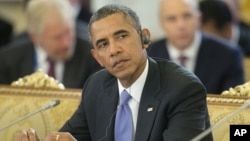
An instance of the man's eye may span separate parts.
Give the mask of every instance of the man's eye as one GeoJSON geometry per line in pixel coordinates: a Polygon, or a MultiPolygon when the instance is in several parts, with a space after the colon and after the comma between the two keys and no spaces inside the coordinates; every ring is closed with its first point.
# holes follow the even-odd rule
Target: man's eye
{"type": "Polygon", "coordinates": [[[104,43],[100,43],[98,46],[98,48],[101,48],[99,49],[107,47],[108,43],[106,42],[102,42],[104,43]]]}
{"type": "Polygon", "coordinates": [[[193,16],[190,14],[185,14],[184,17],[185,19],[189,19],[193,16]]]}
{"type": "Polygon", "coordinates": [[[170,22],[174,22],[175,20],[175,18],[173,17],[170,17],[166,18],[166,21],[170,22]]]}
{"type": "Polygon", "coordinates": [[[118,39],[124,39],[127,35],[126,34],[122,34],[118,36],[118,39]]]}

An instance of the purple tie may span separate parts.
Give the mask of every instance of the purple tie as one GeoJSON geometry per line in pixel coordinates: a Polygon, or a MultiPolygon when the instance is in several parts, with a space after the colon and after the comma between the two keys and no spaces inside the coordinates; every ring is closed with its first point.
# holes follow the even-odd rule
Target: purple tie
{"type": "Polygon", "coordinates": [[[52,59],[48,58],[47,59],[49,66],[48,71],[48,75],[54,78],[55,78],[55,63],[52,59]]]}
{"type": "Polygon", "coordinates": [[[123,90],[120,97],[120,105],[117,111],[115,122],[115,141],[132,141],[133,135],[133,123],[131,110],[128,104],[128,102],[131,98],[130,94],[125,90],[123,90]]]}
{"type": "Polygon", "coordinates": [[[182,55],[179,56],[178,59],[180,63],[180,65],[184,66],[185,67],[187,59],[187,57],[186,56],[182,54],[182,55]]]}

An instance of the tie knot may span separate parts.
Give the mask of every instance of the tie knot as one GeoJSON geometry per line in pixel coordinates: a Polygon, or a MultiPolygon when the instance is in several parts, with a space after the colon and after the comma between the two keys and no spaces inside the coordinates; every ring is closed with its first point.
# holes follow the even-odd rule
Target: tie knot
{"type": "Polygon", "coordinates": [[[49,67],[48,65],[48,72],[47,72],[49,76],[53,77],[54,79],[56,75],[55,72],[55,61],[48,57],[47,59],[49,67]]]}
{"type": "Polygon", "coordinates": [[[46,58],[48,59],[46,59],[50,65],[54,65],[55,63],[55,61],[48,57],[46,58]]]}
{"type": "Polygon", "coordinates": [[[131,99],[131,95],[125,90],[123,90],[120,97],[120,103],[121,105],[125,105],[129,103],[127,102],[131,99]]]}
{"type": "Polygon", "coordinates": [[[187,62],[187,57],[185,55],[181,54],[178,58],[179,61],[182,66],[185,66],[186,60],[187,62]]]}

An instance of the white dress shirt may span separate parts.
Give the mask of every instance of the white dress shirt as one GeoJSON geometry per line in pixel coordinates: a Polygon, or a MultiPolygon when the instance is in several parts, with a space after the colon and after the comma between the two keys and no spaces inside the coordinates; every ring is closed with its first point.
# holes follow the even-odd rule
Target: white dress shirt
{"type": "Polygon", "coordinates": [[[233,24],[231,28],[232,28],[232,32],[231,39],[230,38],[231,43],[235,44],[233,45],[238,45],[238,43],[240,36],[240,32],[239,25],[233,24]]]}
{"type": "MultiPolygon", "coordinates": [[[[35,47],[36,55],[35,70],[40,69],[46,73],[48,73],[49,65],[48,61],[47,60],[47,55],[46,53],[41,47],[37,46],[35,47]]],[[[56,76],[55,77],[57,78],[54,78],[60,82],[64,81],[63,80],[64,64],[64,63],[60,61],[56,61],[58,62],[55,62],[55,72],[56,76]]]]}
{"type": "Polygon", "coordinates": [[[179,50],[170,43],[168,43],[167,48],[167,49],[169,53],[170,59],[174,61],[175,63],[180,64],[178,58],[179,58],[181,54],[188,58],[186,59],[185,64],[185,68],[190,71],[193,72],[195,71],[195,67],[197,59],[199,49],[201,42],[201,33],[196,31],[194,40],[185,50],[181,51],[179,50]]]}
{"type": "Polygon", "coordinates": [[[128,104],[129,104],[130,110],[131,108],[133,122],[134,130],[133,141],[134,139],[134,137],[136,128],[138,113],[139,106],[142,93],[145,82],[147,77],[148,71],[148,60],[147,60],[145,68],[143,72],[139,77],[129,88],[124,88],[121,84],[119,80],[118,81],[119,95],[121,95],[121,93],[124,89],[128,90],[127,91],[132,97],[128,104]]]}

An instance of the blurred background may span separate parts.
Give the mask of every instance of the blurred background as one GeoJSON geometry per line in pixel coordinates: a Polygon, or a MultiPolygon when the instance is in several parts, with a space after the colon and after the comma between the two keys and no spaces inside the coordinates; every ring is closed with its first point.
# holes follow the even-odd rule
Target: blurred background
{"type": "MultiPolygon", "coordinates": [[[[135,10],[139,16],[143,27],[146,27],[150,29],[152,37],[152,41],[153,40],[157,39],[163,36],[163,32],[160,27],[159,25],[158,18],[158,9],[159,1],[161,0],[81,0],[82,5],[85,9],[91,13],[95,11],[104,5],[112,3],[124,4],[135,10]]],[[[0,0],[0,19],[5,21],[11,24],[12,26],[12,31],[11,35],[14,36],[26,30],[26,23],[24,13],[25,6],[28,0],[0,0]]],[[[239,17],[241,22],[245,24],[250,26],[250,15],[249,17],[250,9],[250,0],[235,0],[238,2],[239,8],[239,17]]]]}

